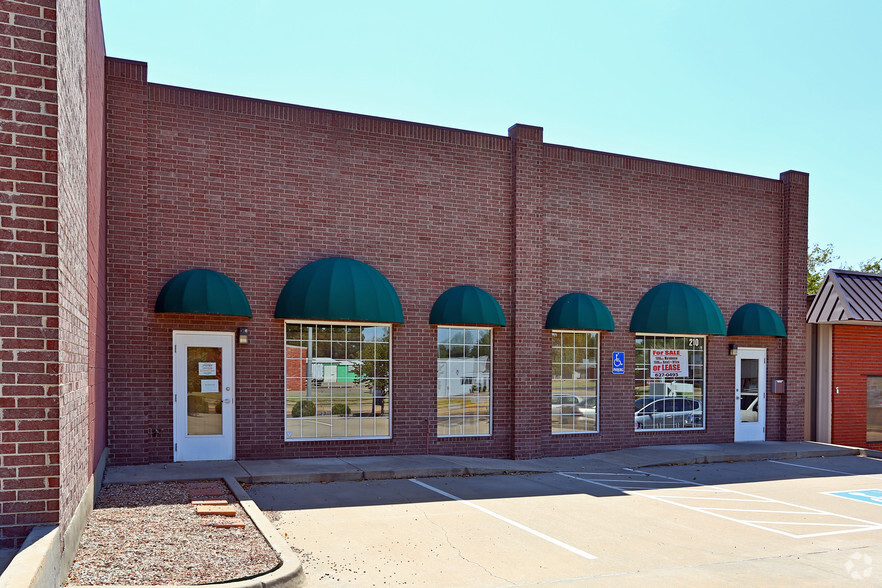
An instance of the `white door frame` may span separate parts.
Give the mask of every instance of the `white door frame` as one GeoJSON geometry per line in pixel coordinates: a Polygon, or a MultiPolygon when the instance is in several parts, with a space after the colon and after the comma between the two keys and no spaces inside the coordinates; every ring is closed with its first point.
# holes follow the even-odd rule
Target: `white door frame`
{"type": "Polygon", "coordinates": [[[765,348],[739,348],[735,360],[735,422],[734,441],[765,441],[765,435],[767,395],[766,366],[766,358],[767,354],[765,348]],[[742,422],[741,381],[741,359],[758,359],[758,376],[757,421],[742,422]]]}
{"type": "Polygon", "coordinates": [[[229,332],[173,331],[173,407],[174,461],[217,460],[231,460],[235,458],[235,429],[234,425],[235,403],[235,333],[229,332]],[[221,372],[217,386],[221,396],[221,415],[222,433],[216,435],[210,434],[188,435],[187,361],[187,347],[219,347],[222,351],[221,372]]]}

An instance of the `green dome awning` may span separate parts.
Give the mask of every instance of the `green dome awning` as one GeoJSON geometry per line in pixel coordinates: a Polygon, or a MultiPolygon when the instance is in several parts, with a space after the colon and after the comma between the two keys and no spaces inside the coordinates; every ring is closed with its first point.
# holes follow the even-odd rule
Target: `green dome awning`
{"type": "Polygon", "coordinates": [[[647,292],[639,302],[632,316],[630,327],[630,332],[650,333],[691,334],[726,335],[726,327],[721,311],[715,302],[705,293],[699,289],[686,284],[675,282],[670,282],[657,285],[647,292]]]}
{"type": "Polygon", "coordinates": [[[589,295],[582,293],[571,293],[563,296],[554,303],[548,313],[544,329],[571,330],[593,330],[614,331],[614,321],[607,307],[599,300],[589,295]]]}
{"type": "Polygon", "coordinates": [[[440,295],[432,307],[429,320],[430,324],[471,325],[506,326],[504,314],[501,307],[494,297],[485,291],[475,286],[463,285],[451,288],[440,295]]]}
{"type": "Polygon", "coordinates": [[[334,257],[315,261],[298,270],[288,281],[280,293],[275,310],[275,318],[290,319],[309,319],[362,322],[403,323],[403,311],[398,295],[387,279],[379,271],[364,263],[350,258],[334,257]]]}
{"type": "Polygon", "coordinates": [[[191,313],[225,315],[252,317],[252,312],[249,303],[243,291],[234,281],[225,275],[215,271],[204,269],[192,269],[179,274],[168,281],[160,291],[155,306],[155,313],[191,313]]]}
{"type": "Polygon", "coordinates": [[[783,321],[775,311],[765,306],[753,303],[743,305],[737,309],[730,320],[727,334],[730,336],[753,335],[783,337],[787,336],[783,321]]]}

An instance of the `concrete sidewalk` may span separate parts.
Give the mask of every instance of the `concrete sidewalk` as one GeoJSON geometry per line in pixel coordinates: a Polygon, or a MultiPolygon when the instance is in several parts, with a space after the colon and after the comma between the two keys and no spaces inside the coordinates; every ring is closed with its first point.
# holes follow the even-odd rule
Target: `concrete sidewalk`
{"type": "Polygon", "coordinates": [[[434,455],[417,455],[344,458],[288,459],[166,463],[137,466],[108,466],[103,484],[230,478],[246,483],[301,483],[496,474],[571,471],[601,471],[610,467],[647,467],[659,465],[683,465],[704,463],[860,455],[861,449],[811,442],[747,442],[722,444],[697,444],[641,447],[575,457],[554,457],[529,460],[515,460],[434,455]]]}

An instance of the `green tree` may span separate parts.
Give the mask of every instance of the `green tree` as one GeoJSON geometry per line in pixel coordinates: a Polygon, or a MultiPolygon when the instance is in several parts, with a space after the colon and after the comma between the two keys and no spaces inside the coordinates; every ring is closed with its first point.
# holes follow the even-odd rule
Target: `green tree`
{"type": "MultiPolygon", "coordinates": [[[[817,293],[827,272],[840,257],[834,253],[832,242],[824,246],[814,243],[809,246],[807,261],[807,293],[811,295],[817,293]]],[[[862,272],[882,274],[882,258],[870,258],[859,263],[857,270],[862,272]]],[[[852,270],[852,266],[844,264],[838,264],[841,269],[852,270]]]]}
{"type": "Polygon", "coordinates": [[[829,243],[825,246],[821,246],[817,243],[812,243],[809,247],[807,259],[807,293],[810,295],[816,294],[818,291],[827,271],[839,257],[833,253],[833,244],[829,243]]]}
{"type": "Polygon", "coordinates": [[[882,258],[871,258],[864,261],[860,262],[858,270],[864,272],[882,274],[882,258]]]}

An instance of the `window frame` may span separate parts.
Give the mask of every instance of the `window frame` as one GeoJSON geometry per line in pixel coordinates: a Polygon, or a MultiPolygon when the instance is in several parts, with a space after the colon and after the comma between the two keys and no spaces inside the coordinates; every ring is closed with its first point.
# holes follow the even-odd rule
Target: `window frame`
{"type": "MultiPolygon", "coordinates": [[[[866,408],[865,433],[866,444],[877,444],[882,442],[882,436],[879,427],[871,428],[871,409],[875,409],[876,417],[882,412],[882,406],[870,406],[871,384],[879,380],[879,385],[882,389],[882,375],[872,374],[865,375],[866,382],[867,402],[866,408]],[[871,433],[876,433],[876,438],[871,439],[871,433]]],[[[879,421],[875,417],[874,422],[879,421]]],[[[871,390],[875,393],[877,391],[871,390]]]]}
{"type": "Polygon", "coordinates": [[[284,374],[283,411],[283,439],[286,443],[309,442],[367,440],[387,440],[392,438],[393,425],[392,402],[394,385],[393,346],[393,323],[335,321],[311,319],[302,320],[292,319],[286,319],[283,324],[283,370],[284,374]],[[389,386],[384,402],[387,412],[385,416],[388,420],[388,435],[335,436],[289,437],[287,421],[291,419],[303,418],[305,417],[290,417],[287,404],[288,396],[287,383],[288,379],[287,368],[287,349],[288,345],[287,326],[292,324],[306,326],[357,327],[386,327],[389,331],[389,372],[388,376],[389,386]]]}
{"type": "MultiPolygon", "coordinates": [[[[594,378],[595,384],[595,422],[593,430],[588,429],[582,430],[554,431],[553,426],[553,413],[550,415],[551,435],[569,435],[596,434],[600,432],[600,409],[601,351],[601,331],[597,330],[563,329],[552,329],[550,333],[572,334],[596,335],[596,357],[595,361],[596,377],[594,378]]],[[[554,391],[553,387],[555,379],[552,371],[550,394],[552,402],[549,404],[553,406],[554,391]]],[[[551,365],[553,371],[554,361],[554,345],[552,341],[551,351],[552,349],[551,365]]],[[[579,396],[574,393],[570,393],[569,396],[579,396]]]]}
{"type": "MultiPolygon", "coordinates": [[[[470,438],[491,438],[493,434],[493,405],[494,395],[493,391],[494,379],[494,327],[489,325],[472,325],[439,324],[435,325],[435,367],[436,371],[435,384],[436,396],[435,411],[436,425],[435,430],[436,438],[441,439],[470,438]],[[488,393],[489,401],[489,410],[487,415],[489,420],[487,433],[440,434],[439,429],[441,421],[437,416],[438,406],[437,388],[439,380],[437,370],[438,361],[440,357],[438,335],[441,329],[487,330],[490,334],[489,347],[490,351],[489,360],[490,364],[488,393]]],[[[449,417],[448,415],[448,429],[449,427],[449,417]]]]}
{"type": "MultiPolygon", "coordinates": [[[[707,353],[708,335],[704,334],[660,333],[649,333],[639,332],[635,334],[634,346],[635,355],[633,396],[631,400],[637,401],[637,387],[640,380],[648,384],[653,378],[638,380],[635,374],[638,369],[636,339],[657,338],[672,339],[676,338],[691,339],[697,338],[703,341],[701,348],[702,352],[702,395],[700,400],[702,408],[701,415],[702,423],[700,427],[638,428],[636,416],[639,409],[634,410],[634,432],[639,434],[644,433],[697,431],[707,431],[707,415],[708,409],[707,396],[708,392],[707,385],[707,353]]],[[[669,397],[663,396],[654,399],[643,405],[640,409],[660,399],[665,399],[669,397]]],[[[694,381],[697,378],[686,378],[694,381]]],[[[646,367],[650,364],[642,364],[646,367]]],[[[693,396],[690,400],[696,400],[693,396]]],[[[689,350],[688,346],[683,349],[689,350]]]]}

